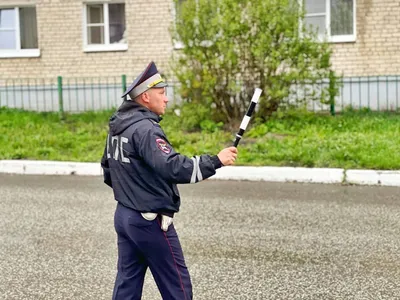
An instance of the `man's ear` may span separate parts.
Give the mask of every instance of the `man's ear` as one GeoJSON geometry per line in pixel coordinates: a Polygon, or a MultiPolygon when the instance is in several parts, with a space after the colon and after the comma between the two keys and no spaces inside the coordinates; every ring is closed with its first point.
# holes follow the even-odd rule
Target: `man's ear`
{"type": "Polygon", "coordinates": [[[150,101],[150,97],[148,92],[144,92],[141,96],[143,102],[145,103],[149,103],[150,101]]]}

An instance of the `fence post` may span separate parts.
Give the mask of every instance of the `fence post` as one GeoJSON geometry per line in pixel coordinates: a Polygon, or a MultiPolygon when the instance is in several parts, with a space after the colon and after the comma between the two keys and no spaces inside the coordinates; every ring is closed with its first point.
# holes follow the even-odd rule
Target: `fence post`
{"type": "Polygon", "coordinates": [[[333,116],[335,116],[335,103],[336,85],[337,83],[334,72],[332,71],[330,71],[329,76],[329,92],[330,110],[330,114],[333,116]]]}
{"type": "Polygon", "coordinates": [[[57,77],[58,87],[58,91],[59,109],[59,114],[61,119],[64,119],[64,115],[63,100],[63,92],[62,81],[62,77],[60,76],[57,77]]]}
{"type": "MultiPolygon", "coordinates": [[[[122,90],[123,94],[126,90],[126,85],[127,87],[126,82],[126,75],[122,75],[122,88],[123,92],[122,90]]],[[[126,97],[125,95],[124,100],[127,100],[127,96],[126,97]]]]}

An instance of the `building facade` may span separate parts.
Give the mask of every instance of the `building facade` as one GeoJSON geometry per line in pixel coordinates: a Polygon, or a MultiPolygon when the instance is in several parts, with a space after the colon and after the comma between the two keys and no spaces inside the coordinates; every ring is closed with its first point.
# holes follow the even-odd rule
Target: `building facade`
{"type": "Polygon", "coordinates": [[[335,27],[335,21],[342,23],[342,28],[336,26],[341,34],[340,29],[347,34],[336,39],[332,38],[332,48],[333,52],[332,61],[334,69],[346,77],[359,76],[359,77],[372,76],[377,76],[396,75],[400,73],[400,53],[398,50],[400,46],[400,2],[397,0],[307,0],[307,2],[316,3],[326,2],[324,7],[316,10],[323,11],[325,7],[326,18],[329,22],[325,22],[327,33],[335,27]],[[340,11],[335,15],[334,5],[340,3],[344,4],[346,17],[339,18],[336,16],[344,13],[340,11]]]}
{"type": "MultiPolygon", "coordinates": [[[[63,99],[65,109],[76,111],[105,108],[118,105],[124,85],[124,73],[128,84],[151,61],[155,61],[159,69],[167,78],[172,76],[169,66],[171,55],[177,50],[171,39],[170,28],[174,23],[175,9],[173,0],[0,0],[0,106],[18,107],[40,110],[58,110],[63,99]],[[64,81],[57,82],[59,75],[64,81]],[[31,107],[27,102],[36,104],[31,107]],[[61,87],[65,91],[60,94],[61,87]]],[[[337,102],[341,109],[349,106],[366,107],[373,109],[396,110],[400,109],[400,50],[400,0],[301,0],[306,12],[305,22],[316,29],[321,40],[327,40],[332,48],[332,64],[337,73],[345,77],[337,102]]],[[[168,92],[174,103],[176,95],[171,85],[168,92]]]]}
{"type": "Polygon", "coordinates": [[[147,65],[150,60],[154,60],[161,70],[168,71],[168,62],[173,49],[169,32],[173,14],[172,10],[173,4],[172,0],[132,0],[118,1],[110,0],[106,1],[58,0],[0,0],[0,78],[55,78],[59,76],[71,77],[116,76],[127,74],[128,78],[137,74],[147,65]]]}
{"type": "MultiPolygon", "coordinates": [[[[28,78],[66,76],[70,77],[89,76],[114,76],[122,74],[135,75],[151,60],[155,61],[164,72],[168,72],[169,59],[174,48],[171,41],[169,30],[174,18],[174,6],[172,0],[36,0],[0,0],[0,77],[15,78],[28,78]]],[[[400,69],[400,2],[396,0],[305,0],[306,20],[319,28],[320,33],[331,42],[333,53],[332,62],[336,71],[345,76],[373,76],[398,74],[400,69]],[[342,11],[334,8],[341,3],[342,11]]]]}

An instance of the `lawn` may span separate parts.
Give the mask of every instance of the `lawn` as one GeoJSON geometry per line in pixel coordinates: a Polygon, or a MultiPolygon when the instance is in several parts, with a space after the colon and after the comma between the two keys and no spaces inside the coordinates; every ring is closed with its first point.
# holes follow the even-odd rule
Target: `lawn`
{"type": "MultiPolygon", "coordinates": [[[[342,115],[332,116],[301,112],[296,112],[273,118],[264,123],[253,120],[239,145],[238,165],[271,166],[289,166],[382,169],[400,169],[400,115],[384,113],[358,112],[347,112],[342,115]]],[[[78,114],[67,114],[62,122],[57,113],[38,113],[4,108],[0,108],[0,159],[21,159],[99,162],[102,154],[107,133],[108,120],[113,111],[89,112],[78,114]]],[[[161,124],[176,151],[189,156],[203,153],[216,154],[224,147],[231,145],[236,132],[213,127],[209,130],[187,132],[181,128],[182,118],[170,111],[164,118],[161,124]]]]}

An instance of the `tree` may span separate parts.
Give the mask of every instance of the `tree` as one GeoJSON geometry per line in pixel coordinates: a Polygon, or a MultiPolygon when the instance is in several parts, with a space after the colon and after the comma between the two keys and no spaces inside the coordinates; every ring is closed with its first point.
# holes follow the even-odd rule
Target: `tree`
{"type": "Polygon", "coordinates": [[[174,54],[173,61],[174,74],[180,83],[180,94],[185,102],[208,108],[213,120],[231,123],[241,119],[248,106],[255,87],[260,87],[263,91],[257,113],[258,117],[265,118],[280,108],[291,104],[313,100],[326,101],[336,90],[328,85],[317,93],[297,96],[295,87],[300,83],[310,87],[322,79],[333,78],[330,61],[331,52],[327,43],[317,41],[316,34],[302,23],[304,13],[296,0],[176,0],[176,4],[179,8],[172,31],[173,40],[183,43],[182,49],[174,54]]]}

